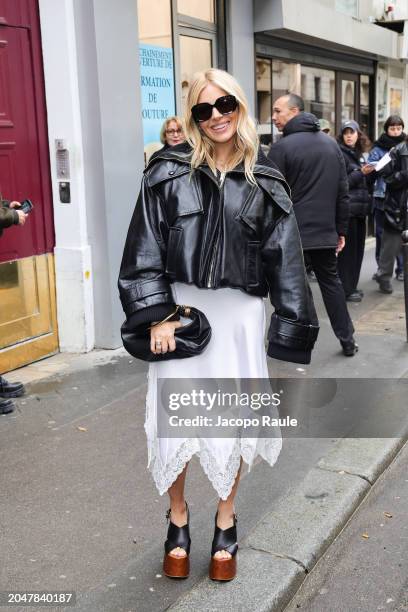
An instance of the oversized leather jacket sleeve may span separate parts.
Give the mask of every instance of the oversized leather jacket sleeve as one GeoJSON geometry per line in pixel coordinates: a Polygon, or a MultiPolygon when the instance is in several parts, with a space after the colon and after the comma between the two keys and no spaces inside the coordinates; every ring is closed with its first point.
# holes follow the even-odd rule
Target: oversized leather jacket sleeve
{"type": "Polygon", "coordinates": [[[148,186],[146,176],[143,176],[141,189],[131,221],[125,245],[118,282],[119,292],[122,306],[128,320],[135,326],[148,322],[159,321],[166,317],[175,307],[170,284],[164,272],[164,262],[166,255],[166,241],[165,237],[166,227],[160,200],[155,192],[148,186]]]}
{"type": "Polygon", "coordinates": [[[300,237],[293,206],[289,211],[279,219],[271,232],[265,238],[261,252],[263,268],[268,284],[270,301],[276,310],[272,315],[268,333],[268,356],[287,361],[308,364],[311,359],[311,351],[317,338],[319,326],[311,292],[306,275],[300,237]]]}

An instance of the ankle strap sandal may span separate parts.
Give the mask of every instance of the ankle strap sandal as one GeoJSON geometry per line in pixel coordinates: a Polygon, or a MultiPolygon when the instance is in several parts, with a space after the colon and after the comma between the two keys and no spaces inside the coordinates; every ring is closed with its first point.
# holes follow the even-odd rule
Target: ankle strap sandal
{"type": "Polygon", "coordinates": [[[188,505],[186,501],[187,517],[187,523],[180,528],[170,520],[171,512],[171,508],[166,512],[166,518],[169,523],[167,538],[164,544],[165,553],[163,563],[163,570],[165,575],[174,578],[184,578],[188,577],[190,569],[189,562],[189,557],[191,541],[189,530],[190,513],[188,505]],[[179,557],[169,554],[173,549],[179,547],[185,549],[186,555],[179,557]]]}
{"type": "Polygon", "coordinates": [[[215,516],[215,528],[211,551],[211,558],[209,570],[209,577],[213,580],[219,580],[224,581],[231,580],[235,577],[237,569],[237,560],[236,556],[238,549],[236,524],[238,517],[234,512],[233,519],[234,525],[224,530],[217,526],[218,511],[215,516]],[[215,553],[222,550],[229,552],[231,556],[230,558],[214,558],[215,553]]]}

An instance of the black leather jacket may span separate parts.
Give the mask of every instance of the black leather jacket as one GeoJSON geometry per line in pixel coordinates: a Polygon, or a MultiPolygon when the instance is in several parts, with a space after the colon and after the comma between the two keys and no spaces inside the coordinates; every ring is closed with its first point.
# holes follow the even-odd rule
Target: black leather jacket
{"type": "Polygon", "coordinates": [[[279,359],[309,364],[311,351],[318,334],[318,323],[312,297],[306,276],[299,234],[289,195],[289,189],[282,176],[260,152],[254,172],[257,183],[256,187],[247,182],[242,165],[227,173],[222,186],[206,164],[191,173],[191,149],[184,143],[164,152],[151,161],[145,170],[140,193],[130,225],[125,246],[118,283],[121,301],[129,323],[134,326],[160,320],[170,313],[174,303],[171,287],[172,282],[192,283],[201,288],[215,289],[223,287],[237,288],[255,296],[269,296],[275,309],[268,333],[268,355],[279,359]]]}
{"type": "Polygon", "coordinates": [[[407,208],[408,192],[408,140],[406,140],[390,150],[391,161],[380,171],[380,175],[384,178],[387,185],[384,204],[385,216],[385,223],[389,229],[400,232],[404,230],[408,225],[408,212],[407,208]]]}

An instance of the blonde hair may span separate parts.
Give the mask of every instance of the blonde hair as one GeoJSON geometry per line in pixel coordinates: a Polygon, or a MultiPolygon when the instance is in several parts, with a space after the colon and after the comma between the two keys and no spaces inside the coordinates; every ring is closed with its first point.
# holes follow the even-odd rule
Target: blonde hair
{"type": "Polygon", "coordinates": [[[192,116],[191,109],[198,102],[201,92],[210,83],[217,86],[229,95],[234,95],[238,101],[238,116],[237,131],[235,135],[235,151],[230,159],[226,170],[231,170],[240,163],[244,162],[245,176],[249,183],[256,184],[253,171],[258,155],[259,139],[257,134],[254,120],[249,116],[249,106],[245,95],[241,87],[233,76],[223,70],[211,68],[205,71],[197,73],[189,89],[186,102],[185,117],[185,131],[186,139],[193,149],[191,164],[192,171],[203,163],[207,163],[214,173],[216,173],[214,144],[200,129],[192,116]]]}
{"type": "Polygon", "coordinates": [[[162,144],[166,144],[166,131],[170,123],[174,121],[177,125],[179,129],[180,129],[184,132],[183,124],[182,119],[181,119],[177,116],[173,116],[166,118],[162,125],[160,133],[160,140],[162,144]]]}

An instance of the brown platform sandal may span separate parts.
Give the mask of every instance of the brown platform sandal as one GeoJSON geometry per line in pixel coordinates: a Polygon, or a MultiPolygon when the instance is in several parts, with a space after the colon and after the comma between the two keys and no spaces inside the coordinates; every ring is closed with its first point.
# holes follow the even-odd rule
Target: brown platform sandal
{"type": "MultiPolygon", "coordinates": [[[[181,527],[179,527],[170,521],[168,529],[167,538],[164,545],[165,551],[163,563],[163,571],[166,576],[174,578],[188,578],[190,569],[189,558],[191,540],[189,530],[189,525],[190,515],[188,505],[186,501],[187,517],[187,523],[181,527]],[[169,554],[172,549],[180,547],[186,551],[186,555],[182,557],[176,557],[169,554]]],[[[167,521],[169,521],[172,509],[168,509],[166,516],[167,521]]]]}
{"type": "Polygon", "coordinates": [[[227,581],[231,580],[235,577],[237,570],[237,559],[236,554],[238,550],[236,522],[237,524],[237,514],[233,515],[234,522],[233,526],[224,530],[217,526],[217,521],[218,511],[215,516],[215,529],[211,552],[211,559],[209,569],[209,577],[213,580],[227,581]],[[222,559],[214,558],[214,553],[224,550],[231,554],[231,558],[222,559]]]}

